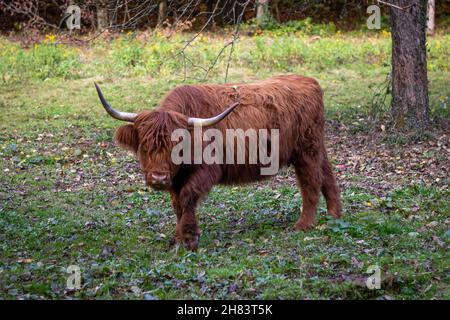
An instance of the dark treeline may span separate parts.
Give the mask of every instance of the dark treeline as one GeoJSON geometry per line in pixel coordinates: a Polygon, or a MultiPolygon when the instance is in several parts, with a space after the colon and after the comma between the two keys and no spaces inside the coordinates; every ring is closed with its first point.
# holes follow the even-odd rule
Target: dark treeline
{"type": "MultiPolygon", "coordinates": [[[[333,22],[339,27],[345,29],[361,25],[367,16],[366,9],[368,5],[376,3],[375,0],[236,0],[85,0],[0,0],[0,31],[22,31],[27,29],[44,30],[59,28],[63,25],[66,8],[71,5],[78,5],[81,10],[81,32],[88,32],[94,30],[106,28],[113,30],[125,30],[153,28],[159,25],[171,25],[189,22],[189,26],[196,29],[203,28],[211,28],[251,21],[269,23],[284,23],[289,21],[302,19],[309,17],[316,22],[333,22]]],[[[437,24],[441,16],[447,22],[450,11],[450,3],[446,1],[440,1],[436,4],[437,24]]]]}

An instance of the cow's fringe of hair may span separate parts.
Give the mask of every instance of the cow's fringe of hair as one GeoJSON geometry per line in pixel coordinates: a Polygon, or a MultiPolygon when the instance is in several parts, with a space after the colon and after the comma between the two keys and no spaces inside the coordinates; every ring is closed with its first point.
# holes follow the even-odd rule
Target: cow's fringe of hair
{"type": "Polygon", "coordinates": [[[147,146],[147,152],[151,153],[160,152],[169,152],[171,145],[172,147],[171,136],[174,129],[181,128],[187,128],[187,118],[179,113],[170,110],[166,112],[156,112],[148,111],[140,113],[137,117],[135,124],[139,138],[140,144],[147,146]]]}

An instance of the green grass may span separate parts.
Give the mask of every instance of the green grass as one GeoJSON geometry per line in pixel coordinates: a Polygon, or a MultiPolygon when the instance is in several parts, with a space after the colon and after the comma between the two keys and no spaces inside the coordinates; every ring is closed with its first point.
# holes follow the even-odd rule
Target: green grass
{"type": "MultiPolygon", "coordinates": [[[[293,232],[292,227],[299,215],[301,200],[290,171],[284,171],[279,180],[261,184],[237,187],[216,187],[198,209],[202,234],[198,253],[176,250],[168,244],[176,225],[168,194],[146,191],[134,157],[112,145],[111,138],[118,122],[106,116],[95,93],[92,81],[98,81],[112,104],[128,112],[155,107],[167,91],[184,81],[183,59],[176,55],[181,46],[181,35],[167,41],[160,35],[145,42],[126,35],[110,43],[98,41],[89,49],[45,44],[26,50],[4,39],[0,40],[0,159],[0,297],[5,299],[24,298],[142,298],[145,293],[161,299],[175,298],[200,299],[210,298],[307,299],[370,299],[387,296],[397,299],[449,299],[449,201],[448,182],[428,183],[411,179],[381,190],[375,190],[362,172],[339,177],[343,190],[344,217],[338,221],[329,220],[321,200],[317,226],[308,233],[293,232]],[[82,274],[82,290],[66,291],[66,267],[78,264],[82,274]],[[381,266],[383,280],[381,290],[369,290],[365,285],[369,265],[381,266]]],[[[363,127],[373,89],[384,80],[389,70],[390,45],[387,34],[324,34],[319,40],[304,36],[265,33],[254,37],[242,37],[236,47],[229,75],[230,81],[248,81],[286,72],[295,72],[317,78],[324,87],[328,119],[353,129],[363,127]]],[[[448,117],[448,52],[450,41],[449,35],[438,35],[430,40],[429,71],[432,114],[436,117],[448,117]]],[[[186,53],[200,66],[210,66],[223,43],[223,38],[202,35],[186,53]]],[[[223,82],[226,60],[221,59],[204,81],[223,82]]],[[[189,66],[187,83],[205,75],[202,69],[189,66]]],[[[375,182],[383,184],[387,170],[378,175],[375,182]]],[[[350,133],[342,142],[351,148],[350,133]]]]}

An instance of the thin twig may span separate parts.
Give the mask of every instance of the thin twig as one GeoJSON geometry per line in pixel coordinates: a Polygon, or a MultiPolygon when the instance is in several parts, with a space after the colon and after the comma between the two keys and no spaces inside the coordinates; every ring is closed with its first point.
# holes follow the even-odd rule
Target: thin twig
{"type": "Polygon", "coordinates": [[[389,6],[400,10],[405,11],[410,8],[414,6],[415,5],[414,3],[410,5],[403,7],[398,6],[384,1],[378,0],[377,0],[378,4],[383,4],[387,6],[389,6]]]}

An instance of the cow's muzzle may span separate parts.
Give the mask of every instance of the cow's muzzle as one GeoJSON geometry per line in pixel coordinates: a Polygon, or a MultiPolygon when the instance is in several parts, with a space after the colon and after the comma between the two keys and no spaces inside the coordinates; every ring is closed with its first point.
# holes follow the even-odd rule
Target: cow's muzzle
{"type": "Polygon", "coordinates": [[[170,185],[170,175],[165,173],[148,173],[146,178],[148,186],[149,185],[156,190],[160,190],[167,189],[170,185]]]}

